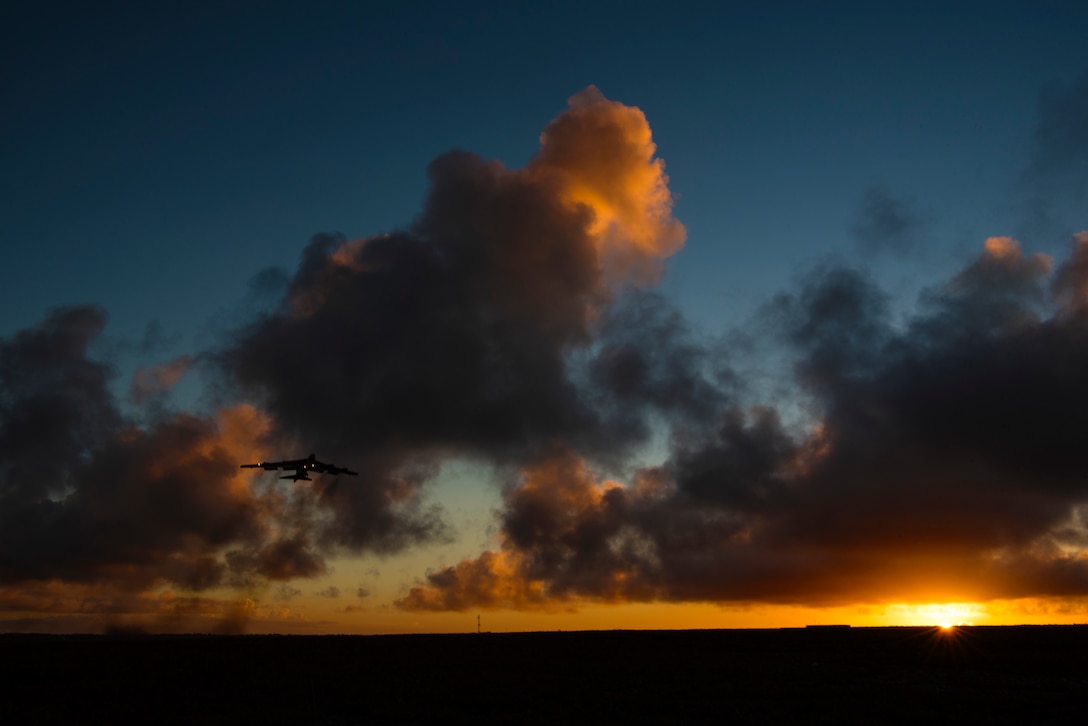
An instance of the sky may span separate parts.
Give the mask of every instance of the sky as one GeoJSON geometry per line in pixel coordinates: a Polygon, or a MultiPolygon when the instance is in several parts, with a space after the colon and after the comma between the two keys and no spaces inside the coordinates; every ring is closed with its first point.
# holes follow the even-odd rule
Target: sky
{"type": "Polygon", "coordinates": [[[0,235],[7,278],[0,290],[0,631],[349,633],[865,625],[1088,622],[1088,481],[1082,453],[1088,394],[1088,64],[1083,55],[1083,2],[555,3],[9,3],[0,13],[0,235]],[[310,454],[360,473],[295,482],[238,465],[310,454]]]}

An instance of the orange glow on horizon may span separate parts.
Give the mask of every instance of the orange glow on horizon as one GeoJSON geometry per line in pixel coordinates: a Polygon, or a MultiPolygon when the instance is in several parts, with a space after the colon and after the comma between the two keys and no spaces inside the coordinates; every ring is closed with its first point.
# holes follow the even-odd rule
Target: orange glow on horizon
{"type": "Polygon", "coordinates": [[[475,632],[477,613],[482,615],[483,630],[494,632],[577,630],[668,630],[801,628],[811,625],[849,625],[853,627],[941,627],[951,632],[958,626],[1055,625],[1088,623],[1088,605],[1027,600],[986,603],[912,603],[866,604],[826,607],[791,605],[720,605],[708,603],[634,603],[622,605],[587,605],[568,610],[528,611],[469,609],[462,612],[398,612],[378,607],[354,614],[351,625],[342,632],[475,632]]]}
{"type": "Polygon", "coordinates": [[[965,625],[987,624],[991,616],[984,604],[974,603],[953,602],[948,603],[906,604],[898,603],[887,607],[885,616],[900,622],[888,623],[907,625],[935,625],[947,630],[956,626],[965,625]]]}
{"type": "MultiPolygon", "coordinates": [[[[123,614],[87,609],[87,589],[56,586],[49,587],[50,604],[22,598],[21,607],[0,616],[0,632],[104,632],[108,627],[121,625],[153,632],[227,632],[307,634],[475,633],[478,613],[484,631],[493,633],[548,631],[750,629],[802,628],[811,625],[848,625],[854,627],[939,627],[951,634],[960,626],[1067,625],[1088,623],[1088,602],[1026,598],[985,603],[958,602],[861,604],[825,607],[769,604],[723,605],[708,603],[676,603],[583,604],[567,609],[523,610],[472,608],[457,612],[404,611],[389,607],[383,597],[368,598],[362,605],[351,599],[304,596],[287,603],[277,602],[273,591],[255,592],[243,598],[223,592],[201,597],[178,595],[170,591],[134,596],[131,612],[123,614]],[[27,628],[26,617],[39,617],[42,626],[27,628]],[[55,598],[61,591],[69,597],[65,603],[55,598]]],[[[118,604],[113,595],[102,602],[118,604]]],[[[10,591],[6,599],[14,605],[10,591]]]]}

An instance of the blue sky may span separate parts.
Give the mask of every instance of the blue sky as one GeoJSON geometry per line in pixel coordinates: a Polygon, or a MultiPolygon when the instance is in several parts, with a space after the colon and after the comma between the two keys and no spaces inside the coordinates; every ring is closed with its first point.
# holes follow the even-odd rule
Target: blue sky
{"type": "MultiPolygon", "coordinates": [[[[419,211],[429,159],[455,147],[518,167],[535,151],[538,134],[572,94],[589,84],[646,113],[678,199],[676,213],[689,229],[688,247],[670,263],[667,286],[700,319],[710,323],[785,286],[795,269],[828,254],[855,255],[850,230],[867,189],[880,184],[929,223],[914,255],[894,261],[894,274],[916,274],[961,261],[989,235],[1032,233],[1016,207],[1018,175],[1028,163],[1041,94],[1070,87],[1084,71],[1079,42],[1086,11],[1071,3],[878,3],[681,4],[669,8],[637,3],[500,3],[234,4],[221,8],[188,3],[88,6],[50,3],[8,12],[3,233],[10,276],[2,291],[0,330],[9,333],[36,321],[51,305],[95,301],[110,309],[112,336],[135,336],[151,320],[188,340],[240,303],[250,274],[271,264],[291,269],[310,234],[329,231],[359,238],[405,226],[419,211]]],[[[1032,249],[1061,250],[1071,227],[1022,240],[1032,249]]]]}
{"type": "MultiPolygon", "coordinates": [[[[984,329],[1006,286],[1019,311],[1062,340],[1078,300],[1075,236],[1088,228],[1088,65],[1083,56],[1087,6],[1073,2],[757,2],[16,3],[1,14],[0,231],[7,277],[0,289],[0,341],[13,363],[0,374],[12,401],[42,402],[23,357],[34,331],[63,330],[92,346],[76,370],[107,364],[114,403],[91,391],[104,420],[139,424],[140,437],[112,429],[90,448],[56,455],[76,468],[56,476],[100,493],[105,486],[86,462],[135,461],[164,442],[230,440],[251,457],[257,430],[278,441],[325,441],[343,465],[372,469],[380,501],[323,490],[319,504],[296,491],[298,512],[338,502],[357,519],[313,518],[295,538],[242,528],[227,545],[195,526],[217,572],[262,572],[278,589],[261,592],[333,627],[364,629],[334,592],[359,592],[372,620],[403,610],[422,622],[392,619],[383,629],[428,629],[426,614],[479,606],[517,615],[538,606],[529,587],[500,602],[469,586],[471,573],[523,567],[537,553],[519,529],[545,489],[579,516],[608,499],[613,475],[622,484],[664,572],[680,550],[654,522],[683,514],[684,498],[644,501],[659,480],[772,533],[757,552],[713,551],[727,575],[758,561],[774,571],[794,561],[770,522],[789,521],[806,548],[835,539],[778,500],[779,520],[744,510],[753,500],[710,484],[701,466],[722,455],[717,477],[772,497],[744,462],[773,461],[822,494],[807,503],[818,512],[866,465],[861,379],[886,396],[888,461],[919,445],[917,458],[958,472],[943,445],[925,438],[943,420],[961,422],[962,446],[1004,473],[1024,464],[1007,440],[963,434],[979,401],[941,413],[942,370],[963,371],[989,333],[965,343],[953,331],[984,329]],[[542,132],[570,114],[567,100],[589,86],[646,116],[687,240],[665,263],[656,298],[584,303],[585,319],[554,348],[510,334],[516,316],[484,335],[403,314],[421,327],[397,337],[374,320],[401,320],[378,281],[341,289],[316,273],[379,268],[381,244],[336,248],[310,243],[314,235],[337,234],[350,241],[385,236],[398,255],[442,225],[426,204],[474,184],[465,156],[427,178],[432,159],[458,148],[525,174],[490,172],[497,189],[535,177],[542,132]],[[494,423],[444,371],[410,366],[440,344],[487,348],[529,382],[510,400],[541,413],[494,423]],[[336,380],[382,381],[348,415],[291,400],[291,382],[321,398],[324,380],[298,375],[300,361],[336,380]],[[327,309],[346,328],[292,326],[290,315],[272,315],[289,282],[323,305],[331,289],[369,310],[327,309]],[[147,405],[127,397],[134,370],[173,362],[182,382],[147,405]],[[858,305],[842,328],[818,328],[834,292],[858,305]],[[415,387],[435,394],[434,424],[396,417],[417,406],[415,387]],[[393,349],[387,360],[328,337],[329,330],[393,349]],[[624,389],[624,355],[636,356],[648,379],[624,389]],[[537,344],[558,370],[536,369],[519,356],[537,344]],[[101,305],[106,322],[90,309],[42,324],[53,308],[101,305]],[[614,439],[608,446],[580,418],[588,408],[614,439]],[[481,415],[480,430],[456,425],[460,416],[481,415]],[[575,390],[579,406],[546,405],[575,390]],[[257,566],[290,549],[282,569],[257,566]],[[1045,290],[1065,291],[1062,303],[1041,303],[1045,290]],[[387,413],[388,427],[366,418],[368,409],[387,413]],[[440,527],[429,505],[440,504],[449,528],[440,527]],[[257,413],[221,410],[246,400],[257,413]],[[915,411],[911,391],[934,410],[915,411]],[[926,422],[914,439],[895,437],[926,422]],[[546,435],[570,448],[548,449],[546,435]]],[[[1056,559],[1033,560],[1041,585],[998,588],[1002,575],[957,586],[975,556],[1029,557],[1045,543],[1087,556],[1061,533],[1088,531],[1088,496],[1079,488],[1019,539],[959,542],[941,523],[984,516],[958,507],[1001,476],[988,473],[962,485],[967,493],[933,516],[902,503],[898,480],[855,507],[894,534],[906,510],[940,553],[940,586],[918,586],[901,600],[1088,596],[1048,578],[1056,559]]],[[[620,593],[556,572],[540,580],[555,602],[654,604],[750,603],[828,607],[891,597],[862,566],[839,600],[815,598],[817,570],[789,574],[795,590],[664,579],[620,593]]],[[[216,609],[198,598],[214,583],[219,612],[241,590],[261,604],[251,582],[156,570],[136,586],[161,603],[165,586],[197,593],[186,607],[216,609]]],[[[28,582],[84,586],[59,559],[30,563],[18,577],[7,571],[0,537],[0,606],[35,613],[28,582]]],[[[420,279],[440,289],[435,298],[463,316],[504,304],[396,260],[411,302],[432,301],[420,279]]],[[[983,397],[1025,402],[1010,418],[1039,412],[996,370],[983,397]]],[[[486,395],[508,369],[472,368],[465,352],[466,392],[479,380],[486,395]]],[[[1057,453],[1026,432],[1020,440],[1038,459],[1065,461],[1065,439],[1055,433],[1057,453]]],[[[874,528],[853,544],[882,541],[906,579],[916,565],[874,528]]],[[[0,419],[0,451],[18,448],[18,405],[0,419]]],[[[993,504],[994,522],[968,532],[1021,531],[1003,518],[1023,501],[993,504]]],[[[83,506],[48,481],[36,504],[83,506]]],[[[269,482],[248,478],[246,506],[268,505],[269,482]]],[[[212,478],[239,498],[233,458],[212,478]]],[[[1022,486],[1053,494],[1049,468],[1022,486]]],[[[0,485],[22,493],[20,474],[0,467],[0,485]]],[[[130,564],[128,539],[103,560],[130,564]]],[[[164,367],[150,384],[168,389],[175,381],[164,367]]],[[[614,552],[626,545],[622,526],[608,542],[614,552]]],[[[1025,358],[1022,370],[1045,370],[1045,361],[1025,358]]],[[[1023,329],[998,327],[1021,347],[1023,329]]],[[[531,318],[552,336],[555,320],[531,318]]]]}

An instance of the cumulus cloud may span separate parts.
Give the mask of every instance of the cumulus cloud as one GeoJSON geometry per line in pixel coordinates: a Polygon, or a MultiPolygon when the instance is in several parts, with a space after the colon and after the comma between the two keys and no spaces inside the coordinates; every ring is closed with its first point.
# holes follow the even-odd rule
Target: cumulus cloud
{"type": "Polygon", "coordinates": [[[397,604],[405,609],[532,608],[623,600],[770,602],[825,604],[896,599],[1082,596],[1088,584],[1086,509],[1088,505],[1079,424],[1088,403],[1082,372],[1088,361],[1088,323],[1078,292],[1084,283],[1083,240],[1077,237],[1072,255],[1055,272],[1046,256],[1026,254],[1009,238],[992,238],[974,261],[945,283],[924,291],[915,317],[900,327],[889,321],[881,292],[859,271],[819,269],[799,288],[772,303],[779,338],[794,352],[795,367],[814,419],[801,433],[785,426],[775,408],[723,406],[715,425],[674,436],[666,463],[638,471],[628,485],[606,480],[572,450],[556,451],[544,463],[525,469],[500,510],[500,549],[432,573],[397,604]]]}
{"type": "Polygon", "coordinates": [[[572,352],[588,350],[619,283],[652,281],[664,259],[682,245],[685,229],[671,216],[672,201],[645,117],[639,110],[606,99],[593,87],[571,98],[571,107],[545,128],[538,152],[523,169],[511,169],[458,150],[434,159],[429,168],[431,186],[421,216],[406,230],[361,241],[318,235],[307,248],[279,309],[243,330],[218,359],[230,382],[271,414],[287,440],[299,441],[301,448],[351,460],[361,475],[359,483],[320,492],[329,520],[323,541],[358,550],[388,551],[443,534],[437,512],[421,508],[421,491],[445,455],[462,454],[514,462],[556,439],[593,441],[596,446],[624,447],[626,440],[600,434],[606,422],[573,380],[569,359],[572,352]]]}
{"type": "Polygon", "coordinates": [[[673,200],[662,160],[655,157],[656,150],[646,118],[640,110],[605,98],[595,86],[590,86],[570,99],[570,110],[551,122],[541,136],[541,149],[529,165],[528,173],[549,181],[555,176],[562,200],[591,212],[589,231],[596,244],[604,270],[610,277],[622,279],[631,276],[645,282],[655,281],[660,271],[660,261],[678,251],[686,238],[685,228],[672,215],[673,200]]]}
{"type": "Polygon", "coordinates": [[[197,590],[254,577],[275,579],[324,571],[321,555],[311,552],[303,557],[279,535],[280,528],[308,526],[292,512],[290,497],[252,489],[239,470],[236,457],[251,455],[262,432],[270,428],[267,418],[248,405],[225,408],[211,418],[182,412],[169,415],[142,429],[124,418],[110,392],[111,369],[89,357],[86,350],[105,325],[105,313],[94,307],[76,307],[54,310],[42,323],[0,343],[0,583],[39,581],[106,582],[128,591],[167,581],[197,590]]]}
{"type": "MultiPolygon", "coordinates": [[[[447,539],[451,532],[425,494],[444,463],[457,456],[491,464],[506,480],[494,549],[431,573],[396,604],[410,610],[569,608],[582,602],[667,601],[842,603],[890,598],[1088,597],[1088,494],[1081,476],[1080,422],[1088,397],[1081,373],[1088,362],[1088,237],[1078,233],[1065,260],[1025,253],[1011,237],[993,237],[964,269],[922,292],[909,320],[894,320],[889,296],[860,269],[823,266],[768,302],[758,320],[797,401],[762,400],[727,356],[743,356],[697,336],[670,302],[646,287],[685,240],[646,119],[638,109],[605,99],[592,87],[578,94],[541,135],[539,152],[520,170],[458,150],[434,159],[422,212],[408,228],[370,239],[314,236],[291,274],[265,271],[256,283],[276,290],[220,349],[137,370],[129,396],[132,406],[159,406],[156,415],[139,424],[113,400],[111,367],[87,353],[105,325],[105,313],[92,306],[59,309],[0,344],[0,606],[44,613],[53,607],[94,610],[193,608],[196,617],[215,612],[231,633],[257,618],[294,618],[249,596],[264,587],[284,602],[300,594],[295,580],[328,574],[327,558],[348,553],[388,554],[447,539]],[[237,464],[312,452],[358,471],[360,476],[288,483],[237,464]],[[197,360],[208,361],[223,400],[217,410],[203,414],[168,410],[163,396],[197,360]],[[149,604],[149,593],[164,586],[197,593],[232,586],[248,594],[231,601],[170,596],[170,606],[149,604]]],[[[879,194],[862,216],[871,237],[907,238],[918,224],[908,207],[879,194]]]]}
{"type": "MultiPolygon", "coordinates": [[[[436,158],[427,170],[432,183],[419,218],[406,229],[362,241],[318,234],[305,249],[293,274],[269,268],[253,280],[250,299],[267,287],[279,302],[246,303],[254,318],[220,349],[136,369],[128,394],[135,413],[123,411],[109,389],[114,371],[87,353],[105,325],[105,313],[92,306],[58,309],[39,325],[0,342],[0,583],[109,583],[119,591],[138,591],[165,583],[195,590],[224,586],[252,588],[260,581],[284,582],[326,573],[325,557],[345,551],[385,554],[450,536],[439,510],[427,504],[422,493],[448,455],[469,455],[504,465],[518,463],[561,440],[605,453],[620,451],[650,434],[621,399],[634,391],[661,411],[706,407],[695,388],[680,395],[670,362],[635,351],[623,342],[620,319],[610,312],[621,287],[655,282],[663,260],[681,247],[686,231],[672,215],[672,196],[644,115],[589,87],[541,133],[539,152],[520,170],[458,150],[436,158]],[[360,473],[347,487],[332,476],[290,486],[238,468],[241,462],[296,456],[287,448],[345,462],[360,473]],[[215,413],[170,411],[166,394],[198,360],[208,360],[223,404],[215,413]],[[611,391],[601,398],[583,385],[592,377],[611,391]],[[593,346],[603,326],[606,349],[599,358],[593,346]]],[[[673,319],[653,324],[681,349],[683,334],[673,319]]]]}

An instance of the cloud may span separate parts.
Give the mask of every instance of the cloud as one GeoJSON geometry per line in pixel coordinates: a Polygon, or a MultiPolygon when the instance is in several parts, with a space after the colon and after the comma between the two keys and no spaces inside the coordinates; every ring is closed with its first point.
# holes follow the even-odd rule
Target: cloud
{"type": "MultiPolygon", "coordinates": [[[[993,237],[964,269],[921,292],[910,318],[895,320],[889,296],[861,270],[830,266],[816,269],[766,304],[756,321],[794,399],[765,399],[738,366],[746,351],[699,338],[665,297],[646,288],[685,239],[644,115],[590,87],[544,130],[538,153],[520,170],[458,150],[434,159],[422,213],[408,228],[368,239],[315,235],[292,274],[268,270],[256,280],[274,291],[221,348],[136,371],[129,402],[152,408],[196,360],[209,361],[222,404],[207,414],[158,409],[147,421],[124,412],[111,393],[112,368],[87,353],[106,325],[105,313],[92,305],[54,310],[39,325],[0,341],[0,608],[52,615],[162,614],[149,595],[164,586],[198,594],[233,586],[246,596],[228,600],[170,595],[180,617],[216,617],[225,632],[241,632],[254,618],[287,622],[297,616],[282,605],[263,605],[254,593],[269,588],[284,602],[302,592],[293,581],[328,574],[327,558],[348,553],[388,554],[451,538],[450,529],[426,495],[444,463],[456,456],[490,464],[505,483],[495,548],[429,574],[396,605],[407,610],[566,609],[586,602],[691,601],[825,604],[919,598],[1082,598],[1088,594],[1088,494],[1081,476],[1080,422],[1088,400],[1082,373],[1088,363],[1088,238],[1079,233],[1066,260],[1027,253],[1010,237],[993,237]],[[357,477],[288,483],[237,464],[312,452],[360,472],[357,477]]],[[[859,220],[862,236],[885,245],[908,239],[919,224],[909,205],[872,189],[859,220]]]]}
{"type": "Polygon", "coordinates": [[[315,629],[296,613],[279,602],[275,596],[266,604],[250,596],[217,597],[179,594],[168,588],[156,591],[122,592],[103,583],[67,583],[51,581],[13,586],[0,586],[0,611],[10,614],[4,620],[5,631],[41,633],[163,633],[210,632],[235,634],[247,632],[304,632],[315,629]]]}
{"type": "Polygon", "coordinates": [[[1042,95],[1039,104],[1039,119],[1034,133],[1035,148],[1030,170],[1038,174],[1063,173],[1074,173],[1084,180],[1088,180],[1085,174],[1088,170],[1088,72],[1067,89],[1052,89],[1042,95]]]}
{"type": "Polygon", "coordinates": [[[736,392],[730,384],[728,366],[715,363],[705,346],[698,340],[676,308],[658,293],[639,289],[627,290],[604,314],[596,331],[595,352],[586,362],[583,389],[598,413],[610,439],[644,441],[650,434],[650,414],[673,422],[703,426],[736,392]]]}
{"type": "Polygon", "coordinates": [[[122,420],[111,401],[106,387],[112,373],[108,366],[88,359],[85,354],[87,347],[100,333],[105,324],[105,312],[100,308],[88,306],[55,310],[35,329],[20,331],[13,339],[0,342],[0,404],[3,408],[0,422],[0,463],[3,473],[2,497],[5,512],[65,494],[67,473],[78,465],[86,454],[100,446],[121,428],[122,420]]]}
{"type": "Polygon", "coordinates": [[[273,599],[280,601],[290,601],[302,595],[301,589],[282,583],[274,590],[273,599]]]}
{"type": "MultiPolygon", "coordinates": [[[[651,552],[630,520],[634,510],[631,493],[615,481],[598,481],[585,462],[568,449],[559,448],[522,471],[520,486],[507,493],[502,518],[502,549],[428,575],[428,587],[413,587],[407,597],[397,602],[400,608],[420,610],[462,610],[472,607],[553,608],[573,597],[588,595],[606,601],[653,598],[646,570],[653,567],[651,552]]],[[[636,487],[633,491],[635,498],[642,490],[636,487]]]]}
{"type": "Polygon", "coordinates": [[[681,247],[685,230],[671,215],[671,194],[645,118],[640,110],[607,100],[593,87],[571,98],[571,107],[545,128],[537,155],[522,169],[511,169],[460,150],[437,157],[428,168],[431,185],[422,214],[408,230],[352,242],[335,235],[316,236],[305,250],[279,309],[245,328],[217,357],[230,386],[271,414],[286,441],[298,442],[299,449],[350,460],[362,476],[349,486],[321,490],[321,505],[329,517],[321,541],[331,546],[386,552],[445,536],[438,513],[422,506],[421,491],[447,455],[481,456],[494,461],[516,461],[556,439],[594,440],[596,446],[624,447],[628,441],[603,437],[598,412],[572,379],[570,354],[588,349],[620,283],[653,281],[663,259],[681,247]]]}
{"type": "Polygon", "coordinates": [[[89,358],[86,350],[105,325],[105,313],[93,306],[56,309],[40,324],[0,343],[0,583],[57,581],[110,583],[118,589],[132,591],[166,581],[197,590],[256,577],[276,579],[323,572],[323,557],[307,545],[310,524],[299,512],[292,495],[254,489],[238,467],[238,458],[252,455],[270,422],[260,412],[246,405],[222,409],[214,417],[177,412],[159,417],[152,426],[140,427],[125,419],[109,391],[112,370],[89,358]],[[292,536],[280,536],[283,530],[297,532],[292,536]]]}
{"type": "Polygon", "coordinates": [[[563,200],[593,212],[588,230],[596,243],[603,267],[608,276],[622,279],[632,276],[644,282],[654,282],[660,272],[660,261],[678,251],[686,238],[686,230],[672,215],[673,200],[662,160],[654,157],[656,150],[648,123],[640,110],[605,98],[595,86],[590,86],[569,99],[570,109],[550,123],[541,136],[541,149],[528,166],[529,174],[550,181],[555,178],[563,200]]]}
{"type": "Polygon", "coordinates": [[[603,478],[575,451],[561,448],[522,473],[500,511],[500,548],[433,573],[396,604],[410,610],[461,610],[472,607],[553,608],[588,602],[650,601],[780,602],[816,605],[903,599],[1074,597],[1088,595],[1088,490],[1084,478],[1080,420],[1088,406],[1088,388],[1081,373],[1088,362],[1088,318],[1081,303],[1083,240],[1077,237],[1072,255],[1055,272],[1048,257],[1026,254],[1009,238],[991,238],[975,260],[945,283],[924,291],[916,315],[901,327],[890,322],[881,292],[860,272],[832,268],[816,270],[796,291],[777,297],[767,318],[790,351],[812,418],[805,430],[787,429],[774,407],[739,408],[726,399],[714,426],[674,432],[667,462],[637,471],[627,485],[603,478]]]}
{"type": "MultiPolygon", "coordinates": [[[[668,182],[642,111],[609,100],[590,86],[542,132],[539,151],[522,170],[457,150],[441,156],[428,167],[431,186],[419,218],[406,229],[362,241],[318,234],[304,250],[293,274],[270,267],[255,277],[243,308],[252,316],[221,348],[135,370],[125,411],[110,393],[114,370],[87,352],[106,324],[105,312],[94,306],[64,308],[0,344],[0,586],[53,582],[108,588],[112,597],[167,585],[199,592],[226,585],[249,591],[271,580],[282,595],[298,590],[285,583],[326,573],[326,557],[347,551],[386,554],[450,538],[439,509],[426,503],[423,490],[449,456],[476,456],[501,466],[515,466],[562,441],[615,458],[651,434],[637,419],[643,406],[667,417],[708,410],[716,390],[684,386],[698,359],[673,372],[692,348],[680,321],[620,291],[657,280],[663,260],[682,247],[686,231],[673,216],[668,182]],[[289,457],[312,451],[360,471],[349,485],[331,477],[290,485],[238,468],[240,462],[289,457]],[[198,362],[210,361],[221,405],[210,414],[169,410],[164,395],[198,362]],[[663,339],[658,350],[634,348],[641,324],[663,339]]],[[[228,630],[241,628],[250,611],[240,606],[222,614],[228,630]]],[[[151,331],[145,353],[160,347],[151,331]]]]}
{"type": "Polygon", "coordinates": [[[918,245],[919,234],[925,223],[924,219],[909,200],[894,195],[886,186],[876,185],[868,188],[864,193],[851,229],[854,238],[863,251],[870,252],[888,252],[900,256],[908,255],[918,245]]]}
{"type": "Polygon", "coordinates": [[[190,355],[184,355],[165,363],[154,366],[137,368],[133,375],[129,396],[130,400],[138,406],[146,405],[152,398],[164,394],[176,385],[183,375],[193,367],[196,359],[190,355]]]}
{"type": "Polygon", "coordinates": [[[1066,88],[1053,88],[1042,94],[1039,101],[1038,120],[1031,143],[1029,155],[1019,179],[1020,203],[1026,231],[1033,236],[1052,238],[1073,233],[1073,229],[1068,228],[1069,213],[1078,214],[1088,188],[1088,72],[1066,88]]]}
{"type": "Polygon", "coordinates": [[[1059,269],[1053,280],[1052,290],[1060,309],[1072,314],[1079,314],[1085,310],[1088,305],[1088,231],[1082,231],[1074,235],[1071,256],[1059,269]]]}

